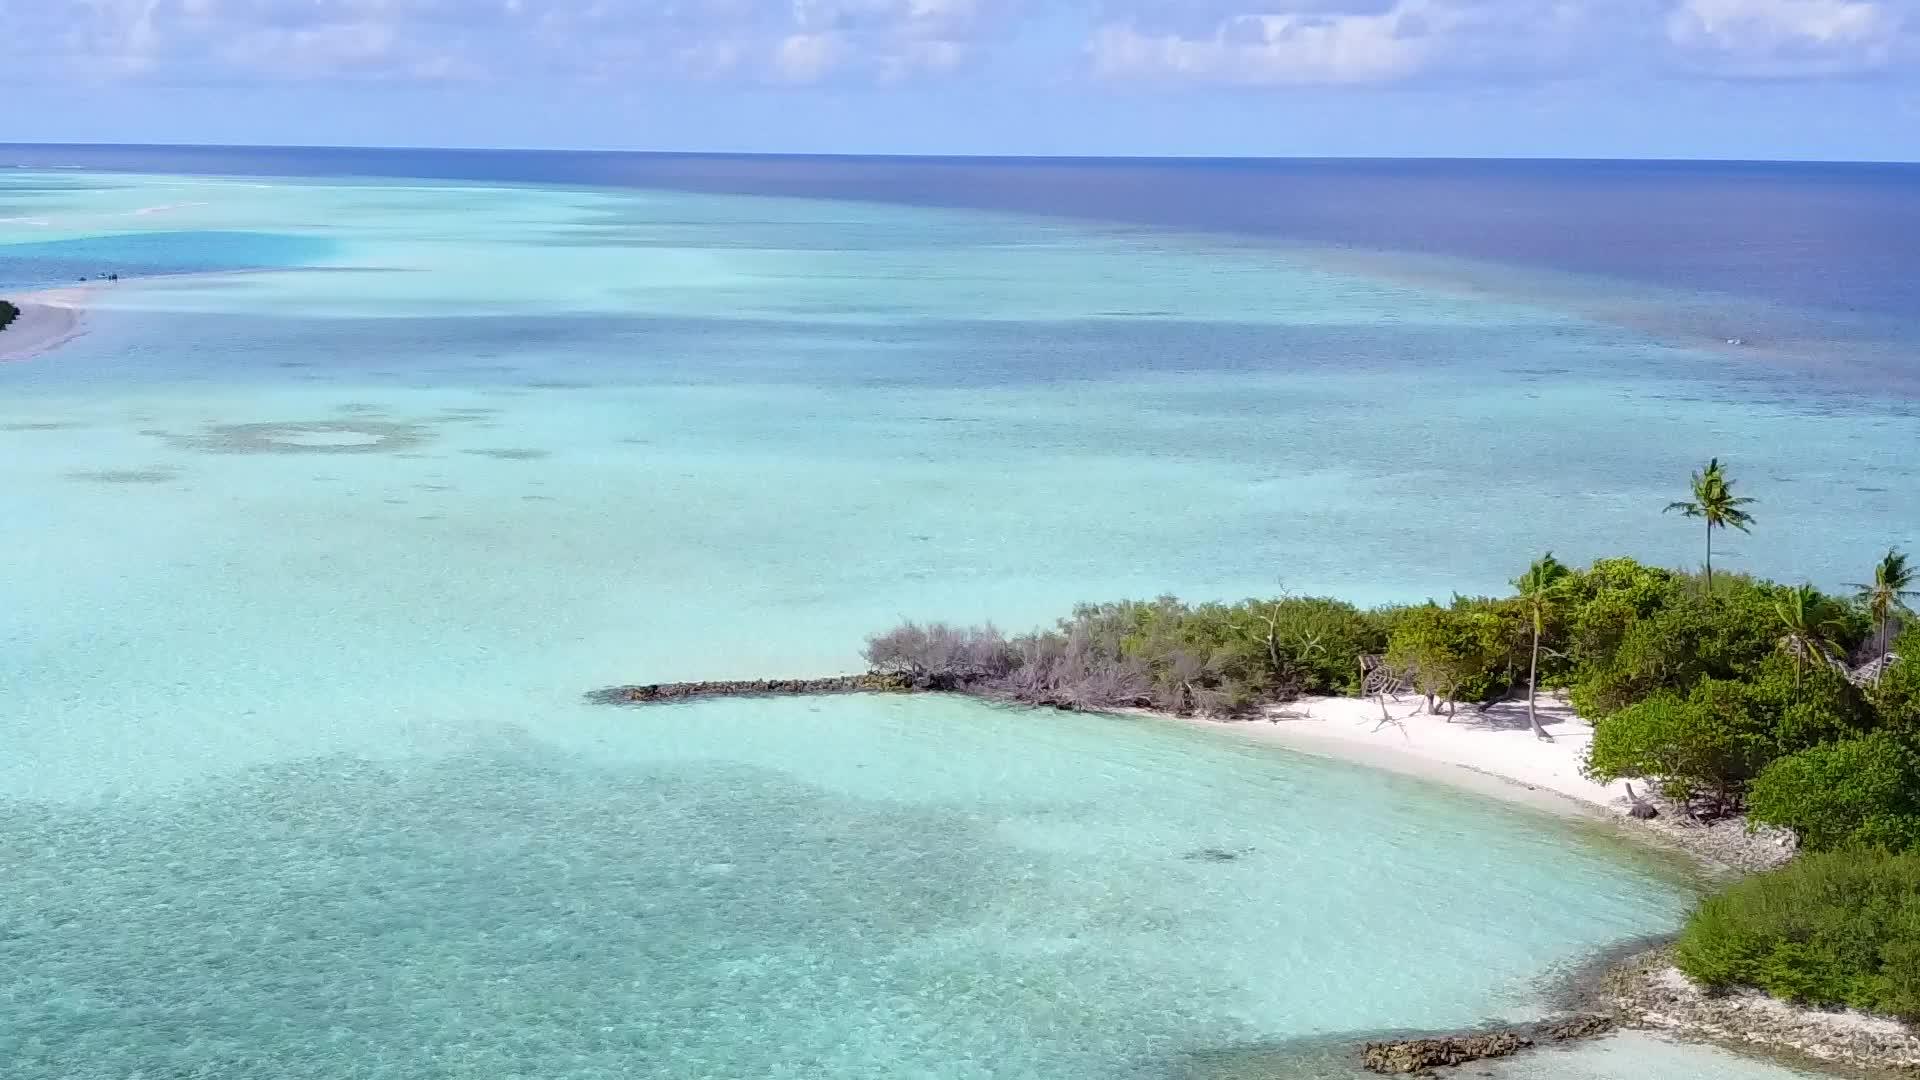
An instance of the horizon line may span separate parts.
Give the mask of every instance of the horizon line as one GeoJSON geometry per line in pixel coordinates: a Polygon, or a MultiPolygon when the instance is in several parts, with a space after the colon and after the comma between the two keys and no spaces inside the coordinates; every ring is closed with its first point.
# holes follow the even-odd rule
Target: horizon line
{"type": "Polygon", "coordinates": [[[1865,159],[1698,157],[1643,157],[1562,155],[1509,156],[1499,155],[1127,154],[1006,154],[962,153],[950,154],[823,151],[676,150],[597,147],[482,146],[288,143],[140,142],[0,142],[0,149],[236,150],[366,152],[385,153],[434,152],[464,154],[548,154],[699,159],[775,159],[831,161],[859,161],[1021,163],[1203,163],[1356,162],[1660,164],[1918,166],[1920,159],[1865,159]]]}

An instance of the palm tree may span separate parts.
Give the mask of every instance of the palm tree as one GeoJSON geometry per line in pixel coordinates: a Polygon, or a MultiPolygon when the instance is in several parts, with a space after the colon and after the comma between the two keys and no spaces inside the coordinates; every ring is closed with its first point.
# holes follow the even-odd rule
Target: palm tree
{"type": "Polygon", "coordinates": [[[1839,612],[1834,604],[1809,584],[1801,584],[1776,601],[1775,610],[1786,631],[1779,640],[1779,649],[1795,659],[1796,677],[1808,660],[1817,660],[1832,666],[1840,666],[1844,662],[1834,637],[1841,629],[1839,612]]]}
{"type": "Polygon", "coordinates": [[[1691,480],[1693,499],[1671,503],[1665,508],[1666,512],[1680,511],[1684,516],[1704,519],[1706,523],[1706,590],[1711,597],[1712,568],[1711,564],[1713,529],[1731,527],[1747,532],[1754,519],[1742,507],[1752,504],[1755,500],[1733,495],[1733,481],[1727,477],[1718,457],[1711,459],[1703,471],[1693,474],[1691,480]]]}
{"type": "Polygon", "coordinates": [[[1513,582],[1530,615],[1532,627],[1532,642],[1527,704],[1529,721],[1536,738],[1553,741],[1538,720],[1536,706],[1538,663],[1546,615],[1552,603],[1558,599],[1572,572],[1549,552],[1529,566],[1525,574],[1513,582]]]}
{"type": "Polygon", "coordinates": [[[1856,598],[1874,622],[1879,639],[1881,664],[1875,675],[1876,685],[1885,669],[1884,659],[1890,652],[1889,628],[1895,614],[1913,617],[1915,613],[1906,601],[1920,597],[1920,592],[1909,589],[1920,575],[1908,566],[1908,556],[1896,549],[1890,549],[1875,568],[1873,582],[1869,584],[1854,584],[1849,586],[1858,590],[1856,598]]]}

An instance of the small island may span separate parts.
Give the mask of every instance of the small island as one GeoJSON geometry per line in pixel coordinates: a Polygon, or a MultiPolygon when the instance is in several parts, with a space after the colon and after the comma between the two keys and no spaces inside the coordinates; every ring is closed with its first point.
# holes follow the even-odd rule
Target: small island
{"type": "MultiPolygon", "coordinates": [[[[655,705],[719,696],[950,692],[1026,707],[1268,723],[1233,725],[1262,734],[1321,726],[1329,744],[1379,736],[1372,745],[1611,808],[1626,825],[1698,856],[1733,883],[1701,904],[1678,941],[1613,967],[1596,993],[1608,1012],[1577,1034],[1594,1035],[1617,1021],[1864,1067],[1920,1068],[1920,825],[1920,667],[1900,655],[1920,656],[1920,574],[1897,549],[1886,552],[1845,595],[1713,569],[1715,532],[1753,527],[1754,518],[1718,459],[1693,475],[1688,498],[1667,508],[1704,524],[1705,561],[1699,574],[1606,557],[1578,570],[1544,554],[1516,578],[1512,595],[1363,609],[1336,598],[1291,596],[1189,605],[1174,598],[1081,605],[1052,629],[1010,637],[993,628],[907,622],[868,638],[865,674],[829,678],[664,684],[615,688],[588,695],[597,703],[655,705]]],[[[1393,1073],[1505,1054],[1533,1045],[1537,1033],[1514,1030],[1374,1046],[1368,1067],[1393,1073]]]]}

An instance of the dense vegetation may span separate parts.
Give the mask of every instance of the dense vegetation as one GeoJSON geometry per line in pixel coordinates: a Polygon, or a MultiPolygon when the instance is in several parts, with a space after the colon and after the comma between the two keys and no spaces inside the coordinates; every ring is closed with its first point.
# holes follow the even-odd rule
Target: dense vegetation
{"type": "Polygon", "coordinates": [[[17,306],[5,300],[0,300],[0,330],[4,329],[16,319],[20,313],[17,306]]]}
{"type": "Polygon", "coordinates": [[[1334,599],[1294,598],[1190,606],[1168,597],[1153,601],[1083,605],[1054,629],[1009,639],[991,627],[966,629],[909,623],[869,640],[866,656],[875,672],[906,675],[934,689],[964,689],[1026,703],[1090,710],[1151,706],[1171,711],[1230,714],[1270,701],[1307,693],[1341,692],[1355,688],[1359,655],[1383,648],[1387,638],[1381,618],[1334,599]]]}
{"type": "MultiPolygon", "coordinates": [[[[1010,638],[994,630],[908,624],[870,640],[867,656],[875,671],[1019,702],[1089,710],[1133,707],[1232,715],[1295,696],[1359,691],[1364,657],[1385,667],[1433,708],[1533,695],[1540,689],[1563,690],[1596,729],[1587,769],[1602,782],[1641,779],[1693,813],[1747,812],[1755,820],[1793,829],[1815,851],[1862,844],[1904,849],[1920,843],[1920,628],[1906,629],[1916,577],[1902,554],[1888,551],[1867,582],[1845,598],[1723,571],[1694,574],[1612,557],[1575,570],[1546,555],[1515,579],[1515,595],[1363,610],[1333,598],[1295,597],[1197,605],[1170,599],[1082,606],[1051,630],[1010,638]],[[1892,662],[1904,649],[1917,663],[1892,662]]],[[[1750,505],[1717,459],[1692,477],[1691,498],[1668,508],[1705,523],[1708,556],[1715,530],[1753,528],[1750,505]]]]}
{"type": "Polygon", "coordinates": [[[1756,986],[1776,996],[1815,1005],[1843,1005],[1920,1022],[1920,853],[1851,852],[1804,856],[1782,869],[1744,881],[1707,900],[1691,919],[1674,953],[1677,965],[1693,979],[1711,987],[1756,986]]]}

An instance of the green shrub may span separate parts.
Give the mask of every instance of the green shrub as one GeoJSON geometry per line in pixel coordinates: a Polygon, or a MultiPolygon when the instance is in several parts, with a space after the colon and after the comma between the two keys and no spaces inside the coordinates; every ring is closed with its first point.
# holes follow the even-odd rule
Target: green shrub
{"type": "Polygon", "coordinates": [[[1736,803],[1739,792],[1767,760],[1765,728],[1749,711],[1744,686],[1724,680],[1706,680],[1686,698],[1665,690],[1599,721],[1585,767],[1590,777],[1605,783],[1640,777],[1658,783],[1668,797],[1687,802],[1704,793],[1713,796],[1717,807],[1724,809],[1736,803]]]}
{"type": "Polygon", "coordinates": [[[1791,659],[1776,655],[1759,662],[1746,680],[1704,678],[1683,697],[1678,691],[1662,690],[1599,720],[1589,752],[1588,774],[1604,782],[1641,777],[1660,783],[1668,796],[1684,800],[1703,794],[1712,795],[1721,810],[1737,805],[1749,781],[1777,759],[1836,740],[1857,738],[1873,728],[1873,712],[1861,694],[1841,673],[1825,668],[1796,671],[1791,659]]]}
{"type": "Polygon", "coordinates": [[[16,305],[0,299],[0,329],[4,329],[18,317],[20,312],[16,305]]]}
{"type": "MultiPolygon", "coordinates": [[[[1701,679],[1750,680],[1781,653],[1785,631],[1779,608],[1794,597],[1796,590],[1735,575],[1717,575],[1711,598],[1697,583],[1684,577],[1647,570],[1625,560],[1610,561],[1600,586],[1592,584],[1596,571],[1584,576],[1576,593],[1584,598],[1570,612],[1569,650],[1574,658],[1573,696],[1576,707],[1588,716],[1603,716],[1662,690],[1686,692],[1701,679]],[[1612,566],[1621,561],[1635,570],[1612,566]]],[[[1807,609],[1816,614],[1838,651],[1846,653],[1865,639],[1868,623],[1859,612],[1817,593],[1809,593],[1807,609]]],[[[1809,670],[1819,665],[1807,661],[1800,666],[1809,670]]]]}
{"type": "Polygon", "coordinates": [[[1119,638],[1120,655],[1143,666],[1151,678],[1155,703],[1174,712],[1239,712],[1273,695],[1275,679],[1253,625],[1233,606],[1214,603],[1190,607],[1171,597],[1163,597],[1149,604],[1125,603],[1080,608],[1075,619],[1124,629],[1119,638]]]}
{"type": "Polygon", "coordinates": [[[1681,586],[1678,577],[1669,570],[1645,566],[1630,558],[1598,559],[1587,571],[1578,572],[1565,589],[1567,648],[1572,666],[1605,666],[1618,649],[1627,631],[1638,621],[1649,617],[1679,596],[1681,586]]]}
{"type": "Polygon", "coordinates": [[[1519,621],[1482,602],[1456,600],[1454,607],[1444,608],[1431,604],[1398,612],[1387,647],[1387,657],[1393,664],[1418,667],[1417,689],[1422,693],[1449,700],[1479,702],[1506,690],[1513,681],[1513,656],[1519,621]]]}
{"type": "Polygon", "coordinates": [[[1276,660],[1271,664],[1276,684],[1289,692],[1305,694],[1351,693],[1358,691],[1360,657],[1385,651],[1388,637],[1380,625],[1349,603],[1331,598],[1289,597],[1274,601],[1249,601],[1241,607],[1240,622],[1251,623],[1276,660]],[[1270,619],[1273,633],[1267,640],[1270,619]]]}
{"type": "Polygon", "coordinates": [[[1786,868],[1742,881],[1706,901],[1692,917],[1676,949],[1676,963],[1691,979],[1713,988],[1751,986],[1788,1000],[1826,1006],[1843,1005],[1920,1022],[1920,855],[1851,851],[1805,855],[1786,868]]]}
{"type": "Polygon", "coordinates": [[[1764,728],[1769,757],[1787,755],[1827,742],[1853,738],[1872,730],[1876,723],[1873,711],[1862,691],[1850,683],[1844,673],[1824,665],[1797,670],[1791,657],[1776,654],[1759,664],[1743,683],[1748,711],[1764,728]]]}
{"type": "Polygon", "coordinates": [[[1909,850],[1920,848],[1920,753],[1905,737],[1885,730],[1863,737],[1811,747],[1772,763],[1755,779],[1747,800],[1752,820],[1794,830],[1808,850],[1829,850],[1851,846],[1909,850]]]}
{"type": "Polygon", "coordinates": [[[1781,590],[1724,577],[1710,600],[1684,591],[1674,593],[1672,602],[1635,626],[1622,642],[1618,658],[1626,669],[1666,687],[1681,688],[1701,678],[1737,678],[1776,653],[1779,636],[1775,606],[1781,590]]]}

